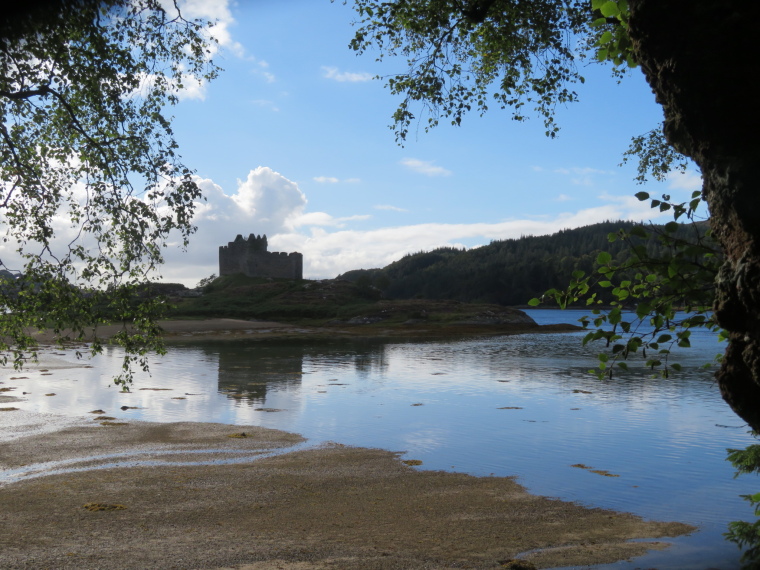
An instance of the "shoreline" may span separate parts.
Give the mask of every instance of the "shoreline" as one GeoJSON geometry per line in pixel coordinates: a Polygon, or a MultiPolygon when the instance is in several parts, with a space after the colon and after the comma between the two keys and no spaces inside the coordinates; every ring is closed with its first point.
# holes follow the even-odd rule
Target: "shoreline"
{"type": "MultiPolygon", "coordinates": [[[[369,325],[343,324],[318,327],[269,321],[216,318],[193,320],[166,320],[158,322],[164,332],[163,340],[168,344],[210,340],[215,341],[251,339],[304,338],[379,338],[415,339],[548,333],[581,331],[581,327],[571,324],[549,325],[501,324],[481,324],[465,323],[461,324],[415,323],[402,325],[384,326],[380,323],[369,325]]],[[[96,329],[98,339],[109,339],[117,332],[123,329],[123,325],[102,325],[96,329]]],[[[32,335],[41,344],[53,344],[57,341],[51,331],[38,331],[32,335]]],[[[94,337],[91,329],[83,342],[94,337]]]]}
{"type": "Polygon", "coordinates": [[[262,568],[311,569],[505,567],[518,556],[540,568],[611,563],[667,547],[662,537],[688,534],[696,529],[686,524],[645,521],[636,516],[530,494],[510,477],[477,477],[460,473],[418,470],[402,461],[397,452],[330,443],[313,448],[298,434],[251,426],[198,423],[117,422],[103,425],[90,421],[90,425],[77,424],[0,443],[1,476],[15,475],[15,482],[0,483],[0,499],[5,507],[0,522],[0,565],[4,568],[49,567],[62,568],[231,568],[249,570],[262,568]]]}

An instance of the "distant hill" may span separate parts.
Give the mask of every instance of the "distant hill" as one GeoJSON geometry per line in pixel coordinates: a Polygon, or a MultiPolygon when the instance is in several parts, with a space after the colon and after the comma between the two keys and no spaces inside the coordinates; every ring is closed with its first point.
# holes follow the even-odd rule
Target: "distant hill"
{"type": "MultiPolygon", "coordinates": [[[[570,281],[573,271],[581,270],[589,274],[595,269],[595,260],[601,251],[608,251],[616,261],[621,262],[628,257],[629,246],[620,241],[609,243],[608,235],[622,228],[628,230],[639,224],[621,221],[612,221],[561,231],[551,235],[494,241],[487,246],[471,249],[444,248],[411,254],[383,268],[350,271],[338,277],[378,288],[389,299],[421,298],[454,300],[465,302],[495,303],[502,305],[525,305],[531,298],[540,296],[549,288],[565,288],[570,281]]],[[[650,254],[663,254],[663,247],[655,237],[645,243],[650,254]]],[[[703,224],[701,232],[708,227],[703,224]]],[[[685,226],[684,233],[690,229],[685,226]]]]}

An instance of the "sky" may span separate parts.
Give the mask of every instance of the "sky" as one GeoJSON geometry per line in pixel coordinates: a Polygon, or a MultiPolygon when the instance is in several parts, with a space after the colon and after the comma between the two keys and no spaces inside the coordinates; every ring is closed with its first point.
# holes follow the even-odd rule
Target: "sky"
{"type": "MultiPolygon", "coordinates": [[[[186,89],[173,109],[175,133],[184,163],[194,169],[207,201],[199,203],[194,223],[198,228],[186,252],[173,241],[166,252],[160,280],[195,286],[200,279],[218,272],[218,248],[241,234],[267,234],[270,251],[298,251],[304,255],[304,278],[332,278],[351,269],[382,267],[407,254],[447,246],[472,248],[502,239],[544,234],[612,219],[652,220],[653,210],[632,196],[642,188],[634,183],[635,167],[618,167],[632,136],[644,133],[661,123],[662,113],[638,69],[619,85],[606,67],[593,64],[581,70],[587,81],[577,87],[582,101],[556,110],[561,130],[557,139],[548,139],[538,116],[520,124],[511,120],[510,112],[493,109],[484,116],[468,115],[459,128],[444,124],[428,133],[413,127],[404,146],[399,146],[389,125],[398,101],[376,77],[405,70],[404,60],[376,61],[376,52],[359,56],[347,46],[354,33],[352,2],[314,0],[185,0],[184,15],[217,20],[214,32],[220,44],[214,60],[224,69],[215,81],[186,89]]],[[[646,188],[652,194],[670,193],[683,202],[700,186],[698,173],[692,172],[646,188]]]]}

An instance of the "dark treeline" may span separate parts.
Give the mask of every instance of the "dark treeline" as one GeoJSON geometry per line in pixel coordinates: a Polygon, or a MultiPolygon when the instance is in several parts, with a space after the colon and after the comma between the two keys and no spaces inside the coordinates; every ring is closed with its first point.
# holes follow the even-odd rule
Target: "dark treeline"
{"type": "MultiPolygon", "coordinates": [[[[410,298],[447,299],[469,302],[486,302],[507,305],[525,305],[532,297],[539,297],[547,290],[553,288],[564,289],[572,278],[573,272],[579,270],[589,275],[595,270],[597,255],[603,251],[610,253],[614,261],[620,263],[630,256],[630,243],[619,240],[610,243],[608,235],[621,229],[629,231],[639,223],[613,221],[562,231],[546,236],[533,236],[491,242],[489,245],[468,250],[447,247],[408,255],[382,269],[353,270],[338,277],[379,289],[386,297],[402,299],[410,298]]],[[[659,226],[650,226],[653,236],[646,241],[637,238],[637,244],[645,245],[649,255],[655,257],[667,256],[667,248],[655,237],[659,226]]],[[[695,231],[695,226],[685,225],[679,233],[688,234],[695,231]]],[[[697,226],[701,234],[707,226],[697,226]]]]}

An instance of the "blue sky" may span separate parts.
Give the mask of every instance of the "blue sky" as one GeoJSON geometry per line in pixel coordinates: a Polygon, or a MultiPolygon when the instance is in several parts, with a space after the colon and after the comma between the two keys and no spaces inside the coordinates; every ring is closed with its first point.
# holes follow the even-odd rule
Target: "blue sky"
{"type": "MultiPolygon", "coordinates": [[[[476,247],[492,240],[544,234],[611,219],[650,219],[652,211],[632,195],[642,189],[633,182],[634,166],[617,167],[632,136],[648,131],[661,121],[662,113],[638,69],[619,85],[606,67],[592,65],[582,70],[587,82],[578,87],[582,102],[558,109],[559,138],[547,139],[539,117],[520,124],[511,120],[509,111],[491,110],[483,117],[469,115],[460,128],[443,125],[429,133],[412,131],[402,149],[388,126],[397,101],[375,77],[404,70],[403,60],[375,61],[375,53],[358,56],[347,47],[353,34],[351,6],[327,0],[192,0],[185,4],[185,14],[215,18],[220,48],[215,60],[224,70],[216,81],[187,90],[172,114],[183,160],[196,171],[207,198],[194,219],[199,229],[186,253],[170,246],[161,279],[193,285],[217,270],[217,249],[238,234],[267,234],[271,251],[302,251],[305,278],[331,278],[346,270],[384,266],[406,254],[441,246],[476,247]]],[[[647,188],[652,194],[666,192],[683,201],[699,186],[699,176],[693,172],[647,188]]]]}

